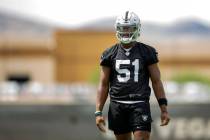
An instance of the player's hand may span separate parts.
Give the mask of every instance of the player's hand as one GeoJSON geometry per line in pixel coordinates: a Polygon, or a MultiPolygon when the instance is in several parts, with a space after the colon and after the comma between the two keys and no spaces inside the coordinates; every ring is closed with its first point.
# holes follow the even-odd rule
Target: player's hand
{"type": "Polygon", "coordinates": [[[102,132],[106,132],[105,126],[106,124],[105,125],[105,120],[103,116],[97,116],[96,119],[96,124],[100,131],[102,132]]]}
{"type": "Polygon", "coordinates": [[[168,124],[170,121],[170,117],[168,113],[169,112],[161,112],[161,125],[159,126],[163,126],[168,125],[168,124]]]}

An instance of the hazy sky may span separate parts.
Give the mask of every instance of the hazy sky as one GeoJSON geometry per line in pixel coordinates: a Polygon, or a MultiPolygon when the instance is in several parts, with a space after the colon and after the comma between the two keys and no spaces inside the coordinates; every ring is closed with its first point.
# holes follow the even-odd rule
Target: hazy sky
{"type": "Polygon", "coordinates": [[[131,10],[138,14],[142,20],[147,21],[152,21],[156,22],[165,23],[172,22],[178,18],[193,17],[200,18],[206,20],[210,23],[210,7],[209,9],[210,4],[209,0],[0,0],[0,9],[5,10],[11,10],[17,13],[22,13],[28,16],[37,17],[42,19],[46,21],[68,26],[77,26],[84,23],[95,19],[107,17],[111,17],[116,16],[122,13],[126,10],[131,10]]]}

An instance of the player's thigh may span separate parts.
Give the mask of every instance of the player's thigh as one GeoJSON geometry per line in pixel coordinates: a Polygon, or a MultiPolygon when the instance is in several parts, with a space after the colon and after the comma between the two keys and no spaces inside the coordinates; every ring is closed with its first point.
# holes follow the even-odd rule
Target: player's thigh
{"type": "Polygon", "coordinates": [[[131,110],[130,116],[129,119],[130,124],[132,128],[133,133],[134,132],[138,130],[139,131],[144,131],[151,132],[151,126],[152,120],[150,111],[150,107],[149,103],[143,103],[145,102],[141,103],[140,103],[132,105],[130,110],[131,110]]]}
{"type": "Polygon", "coordinates": [[[115,134],[116,140],[131,140],[132,139],[131,136],[131,131],[130,133],[120,134],[115,134]]]}
{"type": "Polygon", "coordinates": [[[124,110],[126,109],[124,105],[119,103],[114,102],[110,102],[110,104],[108,114],[108,125],[110,130],[113,130],[115,134],[124,134],[132,131],[132,130],[129,126],[128,116],[124,110]]]}
{"type": "Polygon", "coordinates": [[[146,131],[140,131],[138,130],[133,132],[134,136],[134,140],[149,140],[150,138],[150,132],[146,131]]]}

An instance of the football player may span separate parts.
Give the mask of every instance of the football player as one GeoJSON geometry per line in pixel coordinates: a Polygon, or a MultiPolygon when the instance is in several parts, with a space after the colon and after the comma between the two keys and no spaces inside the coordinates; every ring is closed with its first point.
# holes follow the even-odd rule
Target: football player
{"type": "Polygon", "coordinates": [[[126,11],[123,15],[118,17],[115,24],[116,36],[119,41],[120,42],[105,50],[102,55],[100,65],[101,65],[100,80],[97,96],[96,103],[96,110],[95,114],[96,120],[96,124],[103,133],[105,130],[104,126],[105,122],[102,112],[104,105],[109,93],[110,101],[108,115],[108,126],[114,133],[117,140],[131,140],[131,135],[133,132],[134,140],[148,140],[150,136],[152,119],[151,117],[149,99],[150,99],[151,89],[149,85],[149,79],[151,79],[153,89],[159,105],[161,113],[161,126],[168,125],[170,118],[167,109],[167,101],[161,79],[160,75],[160,71],[158,65],[158,59],[156,50],[152,47],[143,43],[136,41],[140,35],[141,26],[139,17],[133,12],[126,11]]]}

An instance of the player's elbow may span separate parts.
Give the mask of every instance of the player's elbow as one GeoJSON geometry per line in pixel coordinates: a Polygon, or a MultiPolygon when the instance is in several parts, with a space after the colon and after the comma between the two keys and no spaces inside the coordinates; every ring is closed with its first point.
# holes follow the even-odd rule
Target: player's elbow
{"type": "Polygon", "coordinates": [[[162,83],[161,79],[159,78],[153,78],[152,80],[151,78],[152,85],[158,85],[162,83]]]}
{"type": "Polygon", "coordinates": [[[105,81],[101,81],[98,88],[100,90],[108,89],[109,87],[109,83],[105,81]]]}

